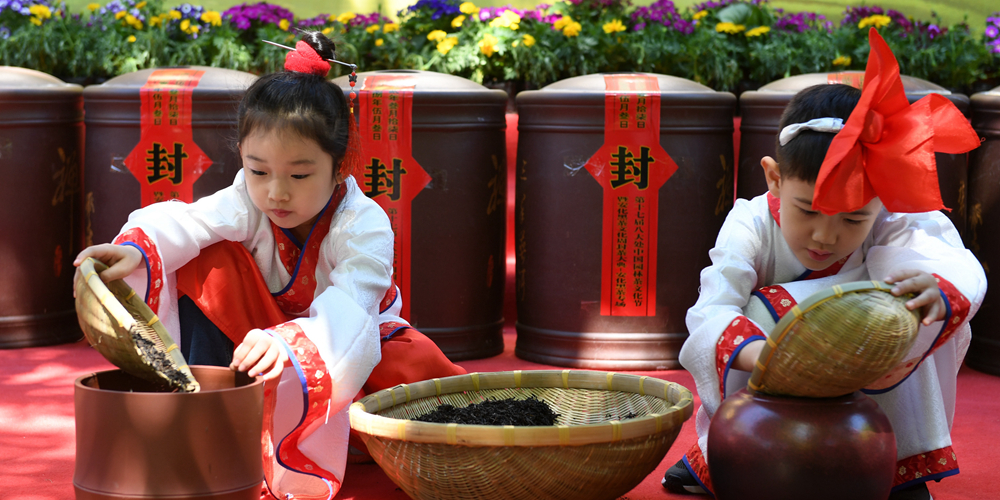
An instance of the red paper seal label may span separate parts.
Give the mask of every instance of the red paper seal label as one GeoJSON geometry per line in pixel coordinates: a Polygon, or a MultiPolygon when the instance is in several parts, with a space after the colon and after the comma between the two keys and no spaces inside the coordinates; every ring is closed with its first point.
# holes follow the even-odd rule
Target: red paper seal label
{"type": "Polygon", "coordinates": [[[603,188],[603,202],[601,314],[615,316],[656,316],[656,275],[658,191],[678,167],[660,144],[660,97],[657,78],[643,75],[606,75],[605,128],[605,142],[595,155],[589,159],[585,167],[603,188]]]}
{"type": "Polygon", "coordinates": [[[829,73],[827,76],[827,84],[842,84],[851,86],[860,89],[862,86],[864,79],[864,73],[829,73]]]}
{"type": "Polygon", "coordinates": [[[409,321],[411,270],[411,202],[432,179],[412,157],[412,91],[416,82],[412,77],[401,75],[381,75],[367,77],[360,92],[360,129],[364,176],[358,181],[366,195],[378,203],[387,212],[395,237],[393,271],[393,278],[400,289],[403,301],[401,316],[409,321]]]}
{"type": "Polygon", "coordinates": [[[161,69],[153,71],[140,91],[141,105],[141,139],[125,160],[125,165],[140,183],[141,206],[173,199],[189,202],[193,201],[193,184],[213,162],[195,143],[192,134],[192,93],[205,71],[185,69],[161,69]]]}

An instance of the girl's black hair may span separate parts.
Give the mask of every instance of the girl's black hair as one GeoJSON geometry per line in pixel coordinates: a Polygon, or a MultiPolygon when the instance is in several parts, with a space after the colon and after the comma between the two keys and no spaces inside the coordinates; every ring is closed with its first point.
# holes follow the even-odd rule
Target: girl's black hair
{"type": "MultiPolygon", "coordinates": [[[[807,122],[812,119],[830,117],[843,119],[845,123],[859,101],[862,91],[852,86],[840,84],[822,84],[806,88],[799,92],[787,105],[780,119],[779,131],[792,124],[807,122]]],[[[783,147],[775,138],[776,157],[782,177],[794,178],[811,183],[815,182],[828,149],[835,135],[831,133],[808,130],[801,132],[783,147]]]]}
{"type": "MultiPolygon", "coordinates": [[[[290,71],[279,71],[261,77],[248,88],[238,108],[237,125],[237,145],[253,132],[289,129],[316,142],[324,151],[332,156],[335,172],[344,167],[343,160],[347,152],[349,140],[349,120],[353,119],[342,89],[322,76],[290,71]]],[[[321,33],[303,31],[303,39],[324,59],[335,59],[335,44],[321,33]]],[[[345,175],[350,172],[340,172],[345,175]]]]}

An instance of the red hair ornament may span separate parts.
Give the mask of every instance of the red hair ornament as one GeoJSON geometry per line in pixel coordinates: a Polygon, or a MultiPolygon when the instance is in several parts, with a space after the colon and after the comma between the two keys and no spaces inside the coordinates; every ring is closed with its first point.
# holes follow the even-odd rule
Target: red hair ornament
{"type": "Polygon", "coordinates": [[[935,152],[954,154],[965,153],[979,146],[980,139],[963,114],[946,98],[937,94],[929,94],[910,106],[904,91],[897,62],[891,50],[873,27],[868,33],[871,50],[867,64],[861,98],[843,128],[832,140],[817,178],[812,208],[828,215],[859,210],[878,195],[888,211],[910,213],[931,211],[944,208],[938,183],[935,152]]]}
{"type": "Polygon", "coordinates": [[[331,68],[330,64],[319,55],[309,44],[301,40],[296,43],[295,49],[287,52],[284,66],[285,70],[311,74],[324,77],[328,74],[331,68]]]}

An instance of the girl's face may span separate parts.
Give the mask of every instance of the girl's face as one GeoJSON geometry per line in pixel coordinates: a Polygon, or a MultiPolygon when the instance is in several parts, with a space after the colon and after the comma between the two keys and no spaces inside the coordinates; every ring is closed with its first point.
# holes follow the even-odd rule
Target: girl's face
{"type": "Polygon", "coordinates": [[[277,226],[289,230],[303,243],[319,213],[331,198],[338,181],[335,176],[332,156],[321,149],[318,143],[295,133],[275,129],[268,131],[255,131],[245,137],[239,147],[244,168],[247,188],[252,202],[277,226]]]}

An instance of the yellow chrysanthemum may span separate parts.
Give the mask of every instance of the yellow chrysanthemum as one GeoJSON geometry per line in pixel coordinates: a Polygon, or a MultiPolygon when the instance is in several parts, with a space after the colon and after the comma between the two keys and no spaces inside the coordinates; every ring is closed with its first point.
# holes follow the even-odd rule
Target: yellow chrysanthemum
{"type": "Polygon", "coordinates": [[[438,42],[444,39],[448,34],[442,30],[432,30],[426,37],[428,40],[438,42]]]}
{"type": "Polygon", "coordinates": [[[388,23],[383,26],[383,32],[385,33],[389,33],[400,30],[399,29],[399,25],[395,23],[388,23]]]}
{"type": "Polygon", "coordinates": [[[515,31],[519,28],[519,24],[521,20],[521,16],[512,11],[508,10],[503,12],[501,15],[491,20],[489,25],[492,27],[505,27],[515,31]]]}
{"type": "Polygon", "coordinates": [[[699,20],[707,16],[709,12],[705,10],[701,10],[699,11],[693,15],[693,19],[695,20],[699,20]]]}
{"type": "Polygon", "coordinates": [[[182,15],[180,11],[174,10],[172,10],[167,13],[170,19],[175,20],[181,19],[182,15]]]}
{"type": "Polygon", "coordinates": [[[333,32],[333,28],[327,27],[322,30],[322,32],[324,35],[328,35],[333,32]]]}
{"type": "Polygon", "coordinates": [[[51,18],[51,10],[48,6],[35,4],[29,7],[29,10],[32,15],[42,20],[51,18]]]}
{"type": "Polygon", "coordinates": [[[336,21],[342,24],[346,25],[350,21],[356,17],[356,14],[352,12],[345,12],[336,17],[336,21]]]}
{"type": "Polygon", "coordinates": [[[123,10],[118,12],[115,15],[115,19],[118,20],[119,20],[128,15],[128,12],[123,10]]]}
{"type": "Polygon", "coordinates": [[[282,19],[279,23],[278,25],[280,29],[287,31],[289,29],[290,25],[290,21],[287,19],[282,19]]]}
{"type": "Polygon", "coordinates": [[[446,55],[458,42],[458,37],[450,36],[440,41],[437,45],[436,48],[441,55],[446,55]]]}
{"type": "Polygon", "coordinates": [[[616,19],[603,25],[603,29],[606,34],[609,34],[617,32],[621,32],[626,30],[626,28],[620,20],[616,19]]]}
{"type": "Polygon", "coordinates": [[[460,15],[458,16],[457,16],[452,20],[451,25],[454,28],[459,28],[463,24],[466,19],[466,15],[460,15]]]}
{"type": "Polygon", "coordinates": [[[135,5],[135,8],[140,9],[141,9],[147,5],[147,1],[143,1],[135,5]]]}
{"type": "Polygon", "coordinates": [[[191,34],[195,34],[199,33],[200,30],[200,26],[196,25],[192,25],[189,30],[188,32],[191,34]]]}
{"type": "Polygon", "coordinates": [[[746,32],[746,37],[754,37],[763,35],[767,33],[771,30],[769,26],[758,26],[746,32]]]}
{"type": "Polygon", "coordinates": [[[125,21],[126,24],[137,30],[142,30],[143,26],[142,22],[132,15],[130,14],[126,16],[125,21]]]}
{"type": "Polygon", "coordinates": [[[381,47],[384,43],[384,40],[380,38],[375,41],[375,46],[381,47]]]}
{"type": "Polygon", "coordinates": [[[492,56],[497,50],[497,45],[499,41],[497,38],[489,34],[485,34],[482,40],[478,44],[482,53],[488,57],[492,56]]]}
{"type": "Polygon", "coordinates": [[[86,8],[89,10],[93,11],[98,9],[101,7],[100,4],[94,3],[89,3],[86,8]]]}
{"type": "Polygon", "coordinates": [[[459,9],[463,14],[470,15],[478,13],[481,10],[472,2],[468,1],[460,4],[459,9]]]}
{"type": "Polygon", "coordinates": [[[180,23],[179,27],[181,31],[188,32],[190,25],[190,20],[186,19],[180,23]]]}
{"type": "Polygon", "coordinates": [[[578,36],[582,28],[581,24],[577,22],[572,22],[564,27],[562,31],[566,37],[571,37],[578,36]]]}
{"type": "Polygon", "coordinates": [[[559,19],[553,24],[553,28],[560,31],[566,26],[573,22],[572,18],[569,16],[564,16],[559,19]]]}
{"type": "Polygon", "coordinates": [[[29,19],[31,23],[36,25],[37,26],[41,26],[42,24],[42,20],[39,18],[33,16],[29,19]]]}
{"type": "Polygon", "coordinates": [[[852,59],[848,56],[839,56],[833,60],[832,64],[835,66],[850,66],[852,59]]]}
{"type": "Polygon", "coordinates": [[[127,39],[127,42],[132,43],[133,43],[136,41],[136,37],[134,35],[130,35],[127,39]]]}
{"type": "Polygon", "coordinates": [[[745,25],[739,25],[729,22],[721,22],[716,25],[715,30],[721,33],[736,34],[741,32],[745,30],[745,25]]]}
{"type": "Polygon", "coordinates": [[[205,11],[200,17],[201,21],[208,23],[213,26],[220,26],[222,21],[221,14],[217,11],[205,11]]]}
{"type": "Polygon", "coordinates": [[[374,33],[374,32],[379,30],[381,28],[377,25],[371,25],[366,28],[365,31],[370,34],[374,33]]]}
{"type": "Polygon", "coordinates": [[[156,15],[158,16],[154,16],[150,17],[149,22],[150,22],[150,26],[154,27],[158,27],[162,23],[163,17],[160,15],[156,15]]]}
{"type": "Polygon", "coordinates": [[[860,21],[858,27],[861,28],[865,28],[869,26],[873,26],[878,29],[886,26],[891,23],[891,17],[884,15],[877,14],[865,18],[860,21]]]}
{"type": "Polygon", "coordinates": [[[529,34],[525,34],[522,38],[525,47],[529,47],[533,46],[536,42],[536,40],[533,36],[529,34]]]}

